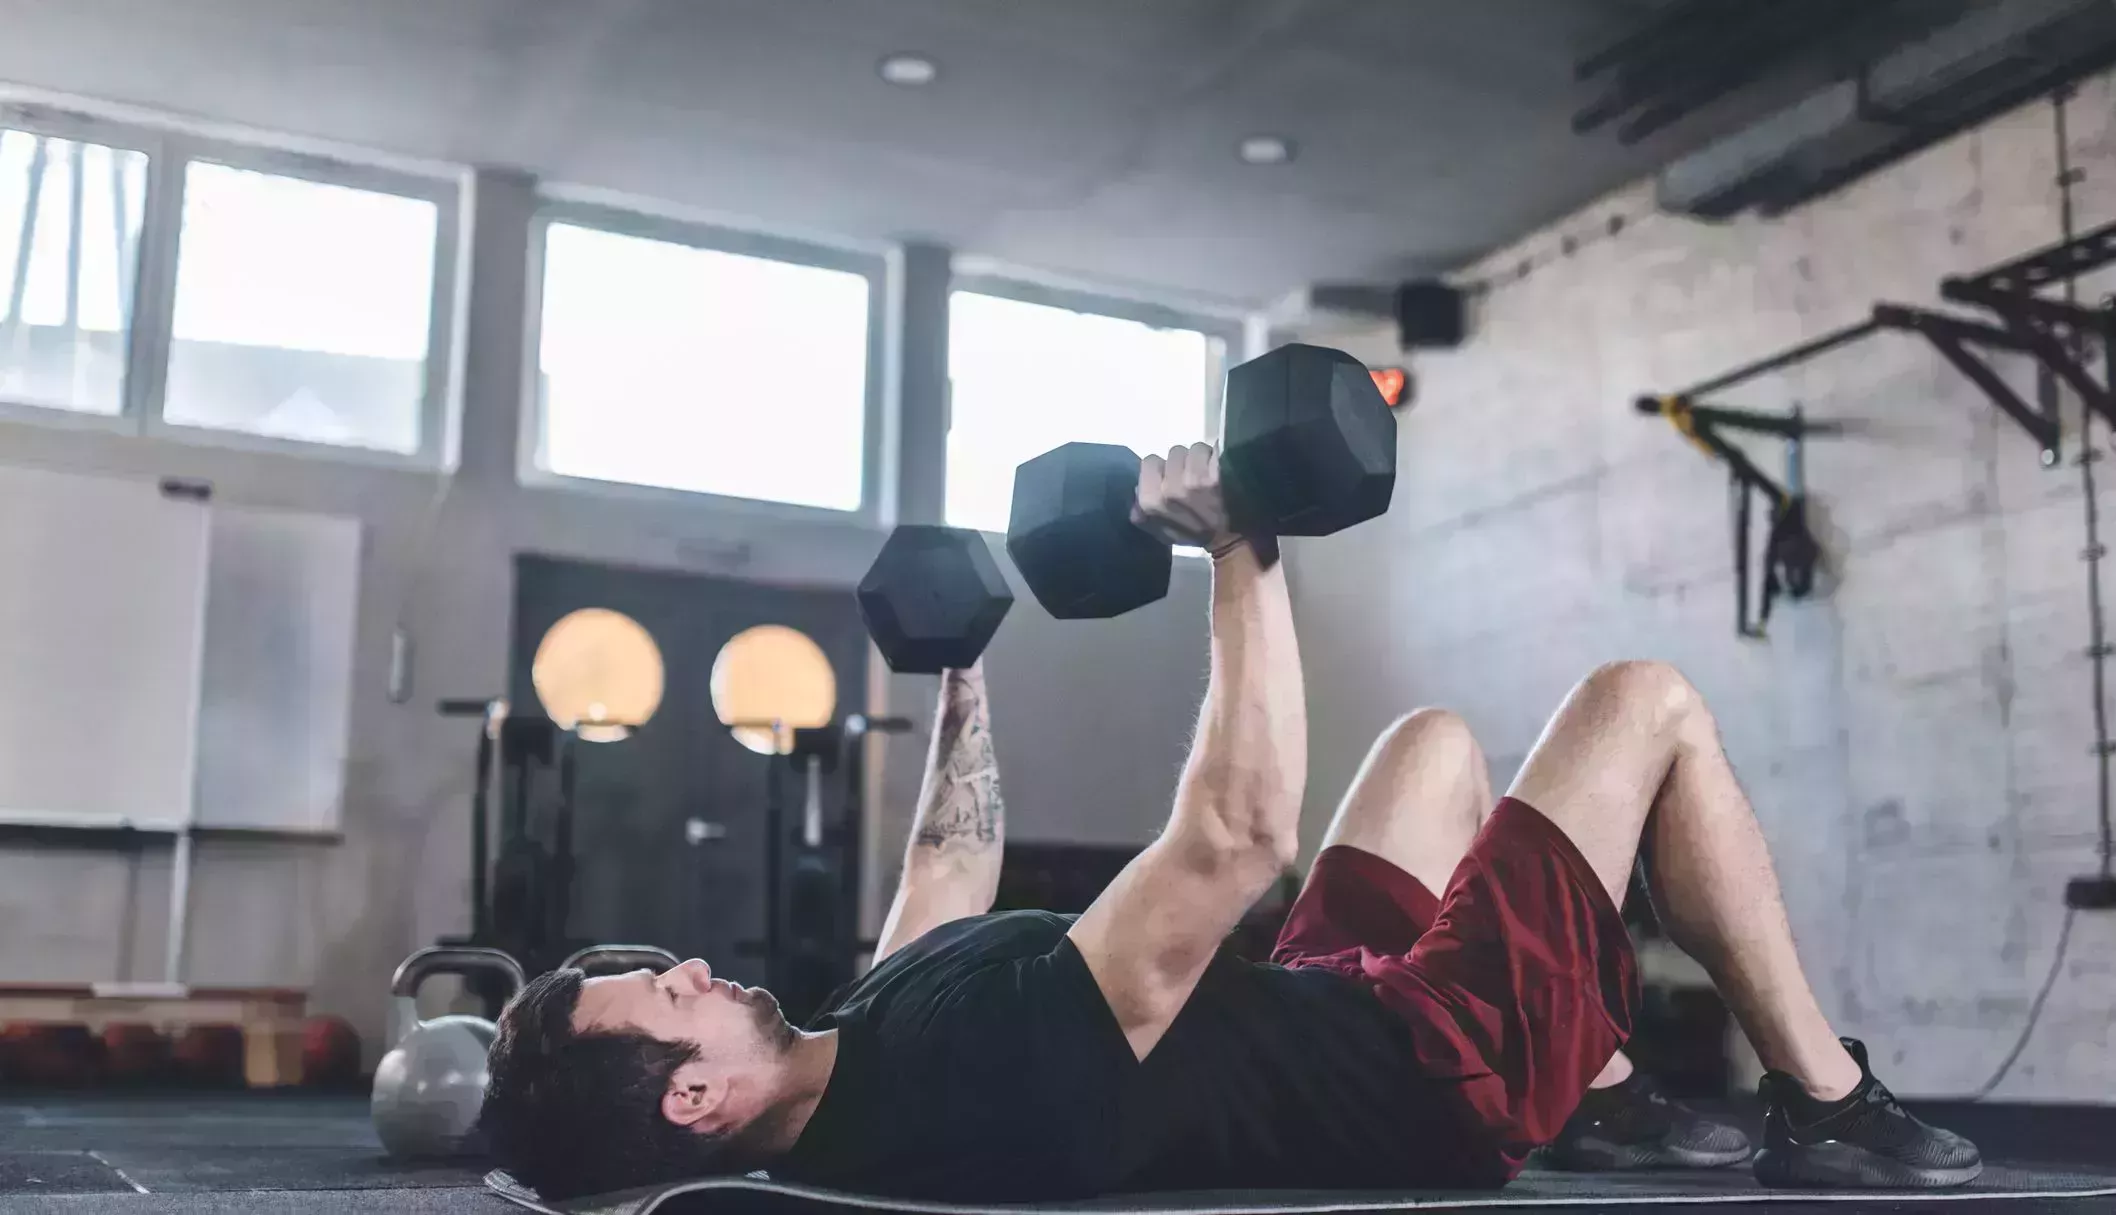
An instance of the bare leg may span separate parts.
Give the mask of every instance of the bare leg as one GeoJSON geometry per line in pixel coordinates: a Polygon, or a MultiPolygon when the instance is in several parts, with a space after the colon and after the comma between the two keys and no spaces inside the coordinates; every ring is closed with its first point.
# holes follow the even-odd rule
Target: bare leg
{"type": "Polygon", "coordinates": [[[1767,1068],[1790,1073],[1816,1098],[1830,1101],[1852,1092],[1862,1074],[1825,1019],[1800,967],[1768,851],[1749,805],[1720,746],[1716,724],[1694,688],[1673,667],[1649,661],[1604,666],[1579,684],[1553,718],[1509,791],[1564,829],[1618,902],[1624,897],[1635,856],[1644,844],[1655,905],[1672,940],[1706,967],[1767,1068]]]}
{"type": "Polygon", "coordinates": [[[1339,807],[1325,837],[1324,847],[1349,846],[1378,856],[1409,873],[1435,895],[1443,891],[1492,805],[1487,761],[1465,721],[1450,711],[1427,708],[1400,717],[1376,739],[1339,807]]]}
{"type": "Polygon", "coordinates": [[[1636,1069],[1625,1053],[1619,1050],[1599,1074],[1590,1082],[1589,1089],[1598,1089],[1610,1087],[1629,1079],[1636,1069]]]}
{"type": "MultiPolygon", "coordinates": [[[[1347,846],[1377,855],[1416,877],[1430,891],[1441,894],[1493,806],[1487,759],[1466,722],[1457,713],[1426,707],[1399,718],[1376,739],[1340,805],[1324,839],[1324,847],[1347,846]]],[[[1589,1086],[1598,1089],[1621,1083],[1633,1074],[1632,1062],[1620,1050],[1589,1086]]]]}

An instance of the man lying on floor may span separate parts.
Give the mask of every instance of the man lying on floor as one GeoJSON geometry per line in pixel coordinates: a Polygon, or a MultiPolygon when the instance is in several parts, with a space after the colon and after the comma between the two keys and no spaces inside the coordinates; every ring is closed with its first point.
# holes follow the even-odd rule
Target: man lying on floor
{"type": "MultiPolygon", "coordinates": [[[[576,970],[538,977],[503,1014],[484,1117],[501,1163],[551,1199],[745,1169],[865,1193],[976,1201],[1051,1201],[1126,1190],[1262,1188],[1341,1189],[1501,1186],[1580,1112],[1569,1139],[1604,1143],[1603,1163],[1626,1164],[1620,1141],[1666,1144],[1666,1108],[1623,1076],[1638,978],[1619,907],[1639,853],[1669,936],[1708,969],[1765,1064],[1766,1131],[1753,1168],[1766,1185],[1940,1186],[1968,1182],[1982,1167],[1970,1142],[1914,1120],[1872,1075],[1862,1045],[1834,1035],[1802,975],[1763,838],[1698,694],[1674,669],[1643,661],[1602,667],[1576,686],[1489,817],[1481,756],[1457,718],[1426,712],[1403,719],[1374,745],[1266,966],[1216,957],[1222,939],[1295,856],[1306,761],[1304,691],[1284,571],[1226,528],[1215,455],[1202,445],[1143,462],[1137,508],[1143,526],[1213,553],[1210,680],[1167,828],[1078,919],[1032,912],[991,915],[1002,823],[988,717],[977,672],[949,676],[911,853],[874,969],[805,1032],[788,1026],[769,994],[714,978],[705,963],[584,981],[576,970]]],[[[1708,1156],[1743,1153],[1708,1126],[1675,1136],[1708,1156]]]]}

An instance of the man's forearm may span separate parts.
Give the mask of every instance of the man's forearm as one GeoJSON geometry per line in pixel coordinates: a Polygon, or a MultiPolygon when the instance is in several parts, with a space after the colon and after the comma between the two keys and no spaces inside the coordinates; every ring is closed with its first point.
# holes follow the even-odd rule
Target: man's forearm
{"type": "Polygon", "coordinates": [[[982,670],[944,672],[939,708],[899,885],[878,941],[877,961],[941,924],[989,911],[997,893],[1004,834],[1004,816],[982,670]]]}
{"type": "Polygon", "coordinates": [[[1004,836],[1004,812],[982,669],[945,672],[936,723],[905,860],[905,879],[938,871],[988,908],[997,888],[1004,836]]]}
{"type": "Polygon", "coordinates": [[[1306,773],[1306,721],[1301,668],[1283,562],[1265,568],[1246,544],[1215,562],[1213,573],[1210,677],[1195,739],[1179,785],[1171,828],[1196,832],[1200,842],[1223,856],[1279,866],[1291,863],[1298,848],[1298,820],[1306,773]]]}

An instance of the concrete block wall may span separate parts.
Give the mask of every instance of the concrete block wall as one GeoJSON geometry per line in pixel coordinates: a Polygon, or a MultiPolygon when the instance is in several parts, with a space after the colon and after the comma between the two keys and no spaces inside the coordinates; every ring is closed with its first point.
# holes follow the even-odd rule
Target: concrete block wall
{"type": "MultiPolygon", "coordinates": [[[[1571,682],[1600,661],[1640,655],[1677,662],[1708,696],[1775,852],[1797,938],[1824,1006],[1844,1032],[1865,1037],[1901,1092],[1961,1094],[1983,1083],[2014,1043],[2053,957],[2066,879],[2093,868],[2096,790],[2079,470],[2042,470],[2034,444],[1919,338],[1887,334],[1727,394],[1722,402],[1844,420],[1854,433],[1809,443],[1806,475],[1830,569],[1816,600],[1780,605],[1766,642],[1735,637],[1726,475],[1662,424],[1632,413],[1634,395],[1678,388],[1863,317],[1876,298],[1936,306],[1938,280],[2057,241],[2061,223],[2052,109],[2036,103],[1788,215],[1710,226],[1654,213],[1646,186],[1621,192],[1473,268],[1466,277],[1489,282],[1464,349],[1415,355],[1419,399],[1401,418],[1398,499],[1384,520],[1291,550],[1312,705],[1311,845],[1372,737],[1392,716],[1420,703],[1456,707],[1480,734],[1503,789],[1571,682]]],[[[1999,1096],[2050,1100],[2116,1099],[2116,914],[2082,914],[2041,1024],[1999,1096]]],[[[2084,87],[2068,111],[2080,228],[2116,219],[2116,95],[2104,78],[2084,87]]],[[[1401,360],[1387,334],[1321,335],[1377,362],[1401,360]]],[[[2033,369],[2001,355],[2000,372],[2032,395],[2033,369]]],[[[2116,460],[2102,465],[2101,507],[2116,508],[2116,460]]],[[[1782,470],[1782,445],[1749,443],[1763,468],[1782,470]]],[[[2078,452],[2078,403],[2067,398],[2069,455],[2078,452]]]]}

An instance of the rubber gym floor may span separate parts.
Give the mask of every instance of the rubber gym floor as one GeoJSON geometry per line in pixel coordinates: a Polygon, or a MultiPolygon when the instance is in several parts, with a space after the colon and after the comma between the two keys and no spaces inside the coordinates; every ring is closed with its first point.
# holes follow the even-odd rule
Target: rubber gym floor
{"type": "MultiPolygon", "coordinates": [[[[385,1160],[368,1125],[364,1096],[287,1093],[100,1095],[0,1093],[0,1211],[8,1215],[231,1212],[481,1212],[498,1215],[519,1209],[484,1188],[482,1163],[409,1164],[385,1160]]],[[[2046,1174],[2104,1173],[2116,1186],[2116,1108],[1981,1106],[1927,1106],[1920,1111],[1979,1140],[1990,1160],[2033,1166],[2046,1174]]],[[[1656,1210],[1687,1210],[1770,1199],[1768,1211],[1921,1210],[1927,1206],[1884,1196],[1824,1202],[1766,1195],[1739,1168],[1719,1174],[1680,1174],[1655,1182],[1534,1174],[1505,1195],[1515,1209],[1651,1206],[1656,1210]]],[[[1962,1194],[1944,1211],[2002,1210],[2008,1213],[2116,1211],[2116,1198],[1992,1199],[1962,1194]]],[[[741,1192],[721,1192],[663,1205],[661,1211],[821,1210],[840,1205],[741,1192]]],[[[1315,1209],[1320,1195],[1250,1196],[1233,1205],[1315,1209]]],[[[1140,1200],[1129,1209],[1225,1209],[1229,1195],[1216,1202],[1140,1200]]],[[[2034,1174],[1993,1168],[1987,1182],[2017,1184],[2034,1174]]],[[[1429,1204],[1406,1195],[1405,1209],[1429,1204]]]]}

